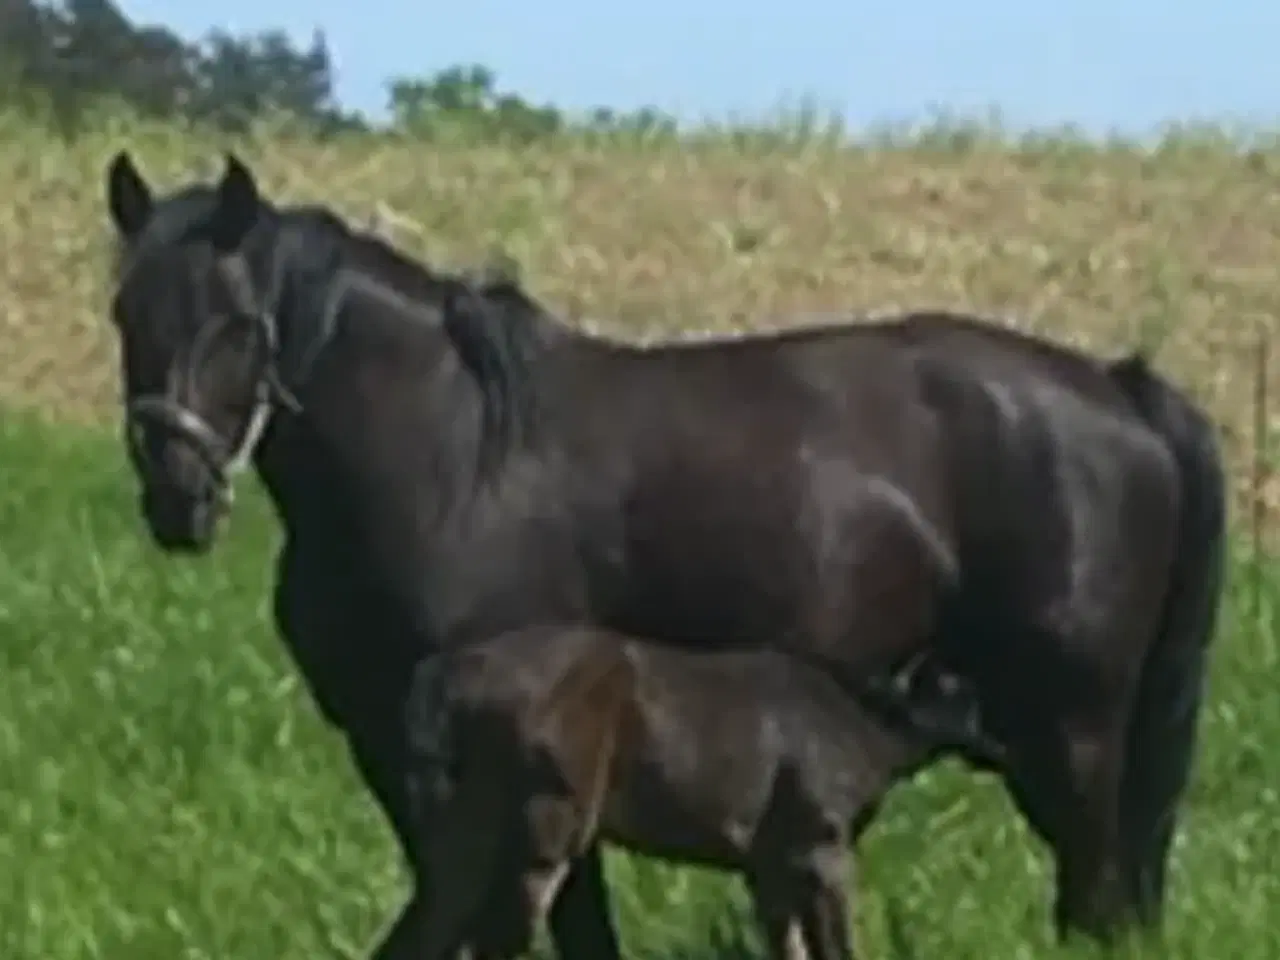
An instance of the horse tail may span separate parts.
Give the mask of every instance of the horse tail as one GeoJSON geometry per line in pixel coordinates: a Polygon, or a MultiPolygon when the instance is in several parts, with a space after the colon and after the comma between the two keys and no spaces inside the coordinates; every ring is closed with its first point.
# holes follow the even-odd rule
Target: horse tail
{"type": "Polygon", "coordinates": [[[638,678],[636,668],[624,639],[618,638],[616,643],[600,644],[592,631],[590,638],[543,698],[530,724],[539,742],[549,751],[584,813],[579,846],[584,851],[594,841],[614,767],[614,761],[626,732],[623,728],[632,709],[638,678]]]}
{"type": "Polygon", "coordinates": [[[1107,369],[1151,429],[1164,440],[1175,461],[1180,481],[1179,513],[1175,549],[1159,631],[1145,655],[1127,736],[1125,769],[1121,789],[1121,818],[1129,856],[1131,894],[1143,923],[1159,925],[1164,900],[1167,865],[1176,825],[1176,810],[1189,780],[1197,741],[1198,718],[1204,694],[1208,650],[1213,635],[1225,579],[1227,492],[1222,457],[1212,422],[1190,399],[1154,372],[1139,352],[1109,364],[1107,369]]]}

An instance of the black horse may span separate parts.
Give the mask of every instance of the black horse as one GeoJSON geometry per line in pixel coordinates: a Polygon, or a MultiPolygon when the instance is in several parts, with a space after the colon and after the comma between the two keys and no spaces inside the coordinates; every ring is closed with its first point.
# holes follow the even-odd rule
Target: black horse
{"type": "Polygon", "coordinates": [[[846,885],[853,860],[850,849],[890,787],[937,757],[956,749],[998,758],[999,749],[985,742],[976,692],[964,681],[924,663],[913,674],[910,723],[884,724],[878,703],[860,704],[826,671],[772,648],[693,649],[653,643],[591,627],[539,625],[425,656],[415,672],[407,718],[411,803],[419,825],[418,888],[427,892],[419,960],[453,960],[461,943],[478,944],[486,957],[509,960],[528,954],[536,926],[554,901],[574,859],[604,840],[647,854],[737,872],[745,878],[773,960],[847,960],[853,956],[846,885]]]}
{"type": "MultiPolygon", "coordinates": [[[[1221,456],[1208,418],[1136,355],[1109,364],[960,314],[908,314],[886,321],[645,349],[597,341],[560,323],[511,279],[474,280],[430,271],[318,207],[279,208],[262,197],[249,170],[232,156],[218,184],[194,184],[157,199],[124,153],[108,168],[108,202],[123,247],[113,314],[122,342],[128,449],[141,482],[143,515],[157,544],[175,553],[209,548],[234,469],[253,461],[285,527],[275,598],[277,624],[324,714],[347,734],[356,762],[407,847],[401,712],[412,664],[422,652],[539,623],[585,623],[692,647],[718,637],[807,657],[854,685],[925,654],[973,683],[1005,759],[999,769],[1021,809],[1057,856],[1056,928],[1107,937],[1130,924],[1157,924],[1176,809],[1192,760],[1206,658],[1221,590],[1225,513],[1221,456]]],[[[594,958],[616,954],[595,855],[577,862],[550,920],[561,948],[594,958]]],[[[380,954],[391,957],[419,906],[412,899],[380,954]]]]}

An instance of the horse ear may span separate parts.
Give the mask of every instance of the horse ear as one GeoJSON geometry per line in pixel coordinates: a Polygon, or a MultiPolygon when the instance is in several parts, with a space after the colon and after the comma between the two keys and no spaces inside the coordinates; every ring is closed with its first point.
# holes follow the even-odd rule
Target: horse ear
{"type": "Polygon", "coordinates": [[[208,227],[209,238],[217,251],[228,254],[238,248],[258,218],[262,204],[255,178],[246,165],[233,153],[227,153],[225,172],[218,186],[217,205],[208,227]]]}
{"type": "Polygon", "coordinates": [[[135,238],[145,226],[151,215],[153,207],[153,194],[137,169],[128,150],[121,150],[114,157],[108,167],[106,180],[108,207],[114,225],[121,237],[127,241],[135,238]]]}

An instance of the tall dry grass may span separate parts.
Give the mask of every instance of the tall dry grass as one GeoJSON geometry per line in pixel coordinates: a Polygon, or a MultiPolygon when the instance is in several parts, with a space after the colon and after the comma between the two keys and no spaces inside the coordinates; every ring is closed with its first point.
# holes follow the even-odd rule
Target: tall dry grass
{"type": "MultiPolygon", "coordinates": [[[[1011,147],[981,136],[929,134],[910,142],[851,148],[828,137],[705,135],[691,141],[609,142],[579,137],[519,148],[359,137],[322,144],[297,135],[262,132],[233,146],[255,166],[272,196],[289,201],[322,201],[365,221],[380,207],[395,212],[397,243],[432,261],[467,263],[500,246],[520,261],[533,288],[572,319],[586,317],[607,334],[645,339],[685,330],[726,331],[785,322],[785,314],[812,310],[882,311],[900,307],[941,306],[1007,315],[1011,322],[1105,353],[1158,338],[1158,366],[1194,391],[1220,422],[1241,494],[1253,481],[1255,345],[1261,330],[1274,330],[1280,304],[1280,148],[1237,149],[1212,134],[1173,136],[1152,150],[1042,138],[1011,147]]],[[[219,171],[224,144],[197,132],[109,117],[71,144],[11,116],[0,116],[0,177],[10,197],[0,227],[0,401],[79,421],[116,416],[114,341],[105,321],[108,237],[103,195],[103,167],[114,150],[129,145],[152,181],[164,186],[219,171]]],[[[1280,502],[1280,482],[1267,478],[1265,502],[1280,502]]],[[[1273,403],[1264,419],[1280,427],[1280,408],[1273,403]]]]}

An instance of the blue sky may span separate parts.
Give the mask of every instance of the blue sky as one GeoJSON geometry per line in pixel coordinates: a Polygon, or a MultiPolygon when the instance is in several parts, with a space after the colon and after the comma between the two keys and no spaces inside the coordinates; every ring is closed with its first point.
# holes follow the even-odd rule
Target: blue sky
{"type": "Polygon", "coordinates": [[[854,125],[925,118],[935,106],[977,114],[995,104],[1015,127],[1074,123],[1096,133],[1114,129],[1143,134],[1167,119],[1224,118],[1280,128],[1280,5],[1257,0],[1170,1],[1140,0],[904,0],[858,4],[857,0],[644,0],[634,3],[599,0],[451,0],[222,0],[210,6],[183,0],[123,0],[123,9],[137,19],[162,21],[193,38],[211,26],[211,15],[233,32],[279,25],[304,40],[316,26],[325,29],[337,62],[339,95],[345,105],[379,113],[385,101],[384,81],[391,74],[426,74],[455,63],[479,62],[496,70],[500,87],[565,107],[655,105],[684,119],[760,115],[807,97],[846,116],[854,125]]]}

